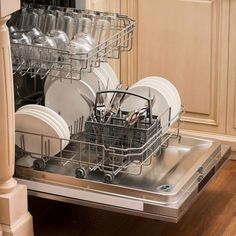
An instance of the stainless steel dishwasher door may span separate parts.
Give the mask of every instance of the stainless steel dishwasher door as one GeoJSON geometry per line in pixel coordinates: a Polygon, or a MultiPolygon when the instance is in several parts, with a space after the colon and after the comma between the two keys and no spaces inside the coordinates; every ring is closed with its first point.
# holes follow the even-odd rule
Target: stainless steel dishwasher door
{"type": "MultiPolygon", "coordinates": [[[[222,145],[219,142],[205,139],[201,139],[189,136],[181,136],[181,139],[171,139],[167,148],[163,150],[161,155],[153,156],[150,163],[144,165],[141,173],[135,173],[135,166],[130,165],[128,168],[134,168],[133,175],[120,173],[115,179],[114,184],[109,184],[103,183],[103,175],[99,172],[92,172],[87,175],[86,179],[78,179],[74,177],[74,170],[73,166],[67,165],[63,167],[52,162],[47,165],[47,170],[42,172],[33,170],[31,167],[26,168],[21,166],[16,166],[16,176],[19,183],[26,184],[28,187],[30,195],[83,205],[147,217],[155,219],[173,222],[177,222],[197,199],[199,195],[207,184],[216,174],[227,160],[230,153],[230,148],[222,145]]],[[[24,165],[24,158],[19,162],[24,165]]]]}

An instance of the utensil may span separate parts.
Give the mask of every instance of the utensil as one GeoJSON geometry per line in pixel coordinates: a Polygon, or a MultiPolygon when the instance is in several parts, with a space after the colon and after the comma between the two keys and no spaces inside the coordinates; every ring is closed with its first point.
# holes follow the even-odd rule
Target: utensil
{"type": "Polygon", "coordinates": [[[121,104],[123,100],[125,97],[125,93],[120,92],[116,92],[113,96],[112,100],[111,100],[109,105],[106,108],[104,112],[103,119],[104,122],[109,122],[112,116],[117,115],[119,113],[121,106],[121,104]]]}
{"type": "Polygon", "coordinates": [[[129,113],[126,119],[127,125],[130,126],[134,125],[138,120],[139,119],[138,112],[137,111],[133,111],[129,113]]]}
{"type": "MultiPolygon", "coordinates": [[[[152,114],[157,116],[160,117],[161,124],[163,128],[168,126],[169,118],[169,108],[171,107],[171,103],[167,96],[167,94],[163,89],[163,88],[158,87],[157,89],[156,85],[152,82],[147,83],[149,84],[139,84],[137,83],[132,86],[128,91],[147,97],[155,97],[153,104],[152,110],[152,114]]],[[[135,111],[136,109],[140,109],[146,106],[146,101],[135,96],[129,95],[127,95],[121,105],[121,110],[124,111],[130,112],[131,111],[135,111]]]]}
{"type": "MultiPolygon", "coordinates": [[[[131,111],[128,115],[126,119],[127,124],[130,126],[131,126],[138,122],[139,121],[141,121],[147,118],[148,114],[148,109],[153,109],[152,108],[155,102],[155,97],[153,97],[150,102],[150,108],[149,108],[147,102],[146,105],[142,108],[134,110],[136,111],[131,111]]],[[[149,88],[149,97],[151,97],[151,91],[149,88]]]]}
{"type": "Polygon", "coordinates": [[[127,116],[126,121],[128,125],[128,126],[132,126],[138,122],[139,121],[141,121],[145,119],[146,117],[147,119],[147,111],[148,107],[143,107],[145,108],[138,109],[129,113],[127,116]]]}

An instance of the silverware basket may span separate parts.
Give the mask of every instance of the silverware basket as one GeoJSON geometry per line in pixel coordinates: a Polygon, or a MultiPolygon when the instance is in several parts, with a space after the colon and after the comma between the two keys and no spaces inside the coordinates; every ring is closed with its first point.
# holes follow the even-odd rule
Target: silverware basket
{"type": "Polygon", "coordinates": [[[86,121],[85,126],[85,131],[86,141],[99,143],[109,147],[125,148],[124,149],[133,147],[134,148],[138,148],[145,144],[146,142],[160,130],[160,123],[158,117],[153,117],[153,121],[150,126],[150,124],[146,122],[139,122],[133,127],[125,127],[126,123],[125,118],[128,113],[122,114],[123,118],[117,117],[112,117],[109,124],[105,123],[101,123],[90,121],[86,121]]]}
{"type": "Polygon", "coordinates": [[[125,149],[130,148],[139,148],[142,146],[156,134],[160,131],[161,127],[159,117],[155,116],[152,116],[151,109],[151,102],[149,98],[138,95],[127,91],[117,90],[101,91],[97,93],[95,104],[95,120],[89,120],[85,122],[85,133],[86,141],[98,143],[104,145],[112,150],[113,147],[125,149]],[[129,112],[118,109],[118,110],[115,114],[111,114],[106,121],[102,120],[104,119],[101,109],[107,106],[104,104],[98,104],[99,96],[107,97],[109,94],[113,94],[113,98],[118,95],[123,99],[127,96],[134,96],[142,99],[146,101],[146,105],[145,109],[146,114],[146,118],[142,120],[137,120],[133,125],[129,125],[127,121],[130,114],[129,112]]]}

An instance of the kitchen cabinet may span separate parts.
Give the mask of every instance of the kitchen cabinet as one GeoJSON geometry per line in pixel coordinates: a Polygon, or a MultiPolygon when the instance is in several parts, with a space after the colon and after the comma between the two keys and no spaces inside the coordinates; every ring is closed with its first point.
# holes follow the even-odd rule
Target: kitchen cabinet
{"type": "Polygon", "coordinates": [[[228,98],[227,115],[227,133],[231,135],[235,135],[236,133],[236,81],[236,29],[236,1],[231,1],[230,8],[230,24],[229,45],[229,62],[228,83],[228,93],[227,100],[228,98]]]}
{"type": "MultiPolygon", "coordinates": [[[[127,55],[122,55],[121,66],[121,75],[123,82],[130,85],[136,81],[150,75],[159,75],[171,81],[179,90],[186,111],[182,119],[184,121],[181,126],[185,133],[208,137],[212,137],[231,144],[235,150],[236,146],[235,130],[236,128],[236,120],[235,116],[236,106],[235,98],[236,88],[235,80],[236,38],[235,26],[236,18],[236,3],[232,0],[204,0],[200,1],[190,0],[148,0],[144,1],[140,0],[119,1],[121,13],[126,14],[137,21],[136,31],[134,37],[133,50],[127,55]]],[[[103,1],[104,6],[110,3],[115,1],[103,1]]],[[[97,1],[97,3],[101,8],[102,1],[97,1]]]]}
{"type": "Polygon", "coordinates": [[[15,141],[14,136],[15,128],[14,105],[13,80],[12,69],[12,64],[10,52],[9,32],[6,23],[9,18],[9,15],[20,8],[20,0],[12,0],[10,5],[4,0],[0,2],[0,115],[0,189],[0,235],[3,236],[8,235],[33,236],[33,228],[32,217],[28,211],[27,200],[27,190],[26,186],[20,184],[13,178],[15,161],[15,141]]]}
{"type": "Polygon", "coordinates": [[[141,1],[136,1],[137,7],[138,52],[136,68],[137,72],[137,80],[150,75],[159,75],[171,81],[178,89],[182,98],[182,101],[186,108],[186,112],[183,118],[184,123],[181,128],[210,132],[225,133],[226,127],[227,81],[228,51],[229,9],[229,1],[225,0],[200,1],[190,0],[185,1],[173,0],[153,0],[141,1]]]}

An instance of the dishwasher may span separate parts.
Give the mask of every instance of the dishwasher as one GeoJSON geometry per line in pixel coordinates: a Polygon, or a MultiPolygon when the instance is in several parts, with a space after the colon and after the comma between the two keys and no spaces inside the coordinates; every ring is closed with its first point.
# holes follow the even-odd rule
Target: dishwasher
{"type": "MultiPolygon", "coordinates": [[[[183,105],[175,116],[171,118],[171,109],[167,109],[168,120],[164,125],[160,123],[160,118],[152,114],[152,99],[141,95],[129,92],[123,85],[120,88],[98,91],[93,105],[95,113],[89,119],[79,118],[70,125],[70,137],[67,139],[49,136],[16,129],[16,136],[19,141],[16,147],[16,162],[15,177],[18,182],[28,186],[28,195],[70,203],[170,222],[178,222],[196,200],[207,185],[221,169],[229,158],[230,152],[230,146],[222,145],[219,141],[180,134],[181,116],[184,111],[183,105]],[[119,111],[115,117],[108,117],[106,122],[102,123],[102,113],[104,98],[109,96],[110,93],[112,97],[135,96],[146,101],[147,107],[146,117],[144,121],[137,122],[132,129],[127,123],[127,112],[119,111]],[[38,140],[39,147],[37,152],[27,150],[27,136],[38,140]],[[53,143],[57,143],[59,148],[56,154],[52,153],[51,148],[53,143]]],[[[51,6],[42,6],[35,4],[30,4],[13,15],[9,24],[10,33],[14,35],[16,26],[38,22],[42,11],[46,12],[51,17],[41,18],[41,22],[50,22],[44,31],[56,24],[62,13],[71,18],[80,16],[85,21],[77,27],[86,31],[90,25],[99,25],[97,19],[103,22],[109,22],[111,32],[105,40],[101,40],[108,29],[103,25],[97,28],[96,36],[99,43],[86,53],[71,53],[66,50],[39,45],[28,44],[19,40],[18,35],[11,42],[13,65],[16,110],[23,105],[31,103],[43,104],[45,99],[43,89],[47,77],[54,76],[59,80],[68,80],[71,84],[75,78],[80,80],[83,75],[92,71],[103,63],[110,59],[119,59],[121,53],[131,51],[135,22],[127,16],[116,14],[51,6]],[[28,19],[25,15],[26,10],[28,11],[28,19]],[[38,16],[33,10],[37,8],[38,16]]],[[[67,20],[64,24],[69,35],[71,29],[67,20]]]]}

